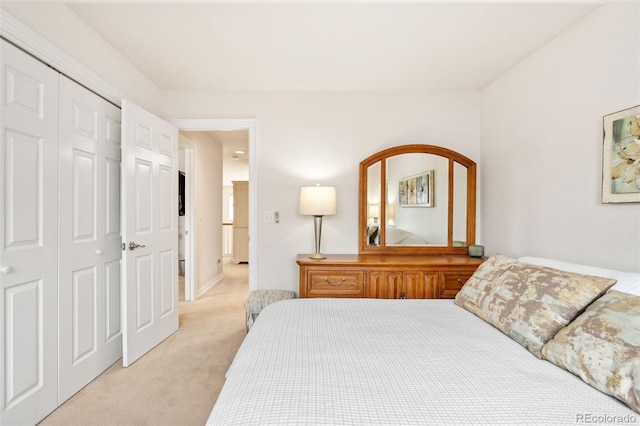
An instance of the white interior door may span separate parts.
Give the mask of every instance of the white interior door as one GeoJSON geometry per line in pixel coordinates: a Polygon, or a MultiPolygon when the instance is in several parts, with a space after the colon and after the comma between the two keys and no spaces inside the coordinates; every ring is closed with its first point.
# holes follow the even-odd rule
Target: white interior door
{"type": "Polygon", "coordinates": [[[59,232],[59,327],[62,331],[59,336],[59,386],[58,403],[62,403],[119,359],[122,353],[121,315],[120,308],[121,243],[120,230],[120,161],[121,121],[119,109],[66,77],[60,76],[60,114],[59,232]]]}
{"type": "Polygon", "coordinates": [[[122,102],[122,196],[123,240],[126,248],[123,254],[123,291],[122,298],[123,320],[123,364],[125,368],[178,329],[178,129],[154,115],[127,101],[122,102]]]}
{"type": "Polygon", "coordinates": [[[0,191],[1,197],[0,220],[0,347],[0,424],[35,424],[57,407],[57,340],[58,336],[57,303],[58,286],[57,275],[58,97],[58,73],[0,39],[1,86],[0,127],[0,191]]]}

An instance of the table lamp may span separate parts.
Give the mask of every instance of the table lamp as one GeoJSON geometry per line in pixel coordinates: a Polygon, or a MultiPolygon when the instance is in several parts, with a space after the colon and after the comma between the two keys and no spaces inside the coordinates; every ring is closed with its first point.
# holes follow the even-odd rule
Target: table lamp
{"type": "Polygon", "coordinates": [[[320,253],[321,234],[322,222],[323,216],[336,214],[336,187],[315,185],[317,186],[311,186],[301,187],[300,194],[299,213],[303,215],[310,215],[314,217],[315,245],[315,253],[309,257],[312,259],[323,259],[327,257],[320,253]]]}

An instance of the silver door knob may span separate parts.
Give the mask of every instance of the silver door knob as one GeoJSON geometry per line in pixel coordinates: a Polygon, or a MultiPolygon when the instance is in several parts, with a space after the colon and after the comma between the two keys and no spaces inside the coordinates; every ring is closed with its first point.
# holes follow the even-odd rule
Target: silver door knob
{"type": "Polygon", "coordinates": [[[2,274],[6,274],[10,273],[12,269],[8,266],[5,266],[0,269],[0,272],[2,272],[2,274]]]}
{"type": "Polygon", "coordinates": [[[137,248],[142,248],[147,246],[143,245],[137,244],[134,242],[130,242],[128,248],[129,246],[129,250],[133,250],[137,248]]]}
{"type": "Polygon", "coordinates": [[[97,249],[95,252],[95,254],[99,256],[103,254],[103,250],[101,249],[97,249]]]}

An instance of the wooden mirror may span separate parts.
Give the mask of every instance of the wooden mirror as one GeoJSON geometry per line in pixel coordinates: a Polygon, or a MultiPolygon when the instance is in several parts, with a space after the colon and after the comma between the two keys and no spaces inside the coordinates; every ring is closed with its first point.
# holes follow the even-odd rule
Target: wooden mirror
{"type": "Polygon", "coordinates": [[[468,246],[475,244],[476,220],[476,163],[459,153],[440,146],[414,144],[394,147],[376,153],[361,162],[359,172],[359,254],[468,254],[468,246]]]}

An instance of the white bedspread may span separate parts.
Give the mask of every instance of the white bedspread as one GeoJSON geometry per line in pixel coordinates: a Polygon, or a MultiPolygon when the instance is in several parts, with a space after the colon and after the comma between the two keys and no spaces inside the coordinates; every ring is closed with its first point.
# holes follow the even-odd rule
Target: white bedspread
{"type": "Polygon", "coordinates": [[[228,372],[226,382],[207,423],[211,425],[303,425],[307,424],[356,425],[477,425],[570,425],[596,423],[640,424],[640,416],[616,400],[594,389],[573,375],[533,355],[499,331],[448,300],[306,299],[297,299],[275,303],[265,308],[248,334],[228,372]]]}

